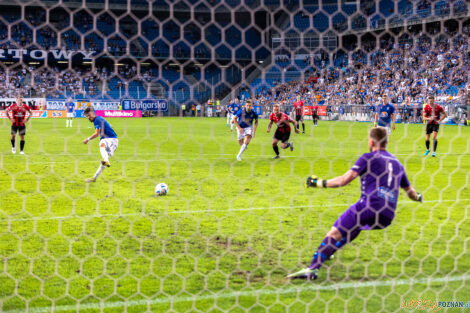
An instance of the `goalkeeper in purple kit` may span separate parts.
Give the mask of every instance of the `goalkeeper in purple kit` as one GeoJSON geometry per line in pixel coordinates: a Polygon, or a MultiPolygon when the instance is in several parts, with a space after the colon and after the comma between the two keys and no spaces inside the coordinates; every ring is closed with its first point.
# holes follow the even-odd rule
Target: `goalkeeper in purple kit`
{"type": "Polygon", "coordinates": [[[317,278],[318,271],[326,260],[330,259],[335,252],[346,244],[352,242],[359,234],[363,230],[383,229],[390,225],[394,217],[400,188],[404,189],[411,200],[422,202],[422,195],[416,192],[409,182],[402,164],[391,154],[385,150],[388,142],[386,129],[382,127],[375,127],[370,130],[368,142],[370,153],[363,154],[356,162],[353,167],[343,175],[329,180],[322,180],[315,176],[308,177],[306,183],[307,187],[324,188],[332,188],[345,186],[357,177],[361,177],[361,198],[341,215],[327,234],[313,256],[310,266],[286,277],[291,278],[302,278],[310,280],[317,278]]]}

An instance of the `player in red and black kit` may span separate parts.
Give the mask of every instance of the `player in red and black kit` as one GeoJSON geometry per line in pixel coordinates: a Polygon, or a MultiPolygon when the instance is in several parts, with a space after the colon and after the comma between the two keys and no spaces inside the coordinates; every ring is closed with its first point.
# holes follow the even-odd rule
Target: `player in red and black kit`
{"type": "Polygon", "coordinates": [[[302,122],[303,132],[304,135],[305,133],[305,127],[303,118],[304,116],[304,104],[300,97],[301,96],[297,96],[296,101],[294,104],[295,116],[297,124],[296,129],[299,129],[299,121],[302,122]]]}
{"type": "Polygon", "coordinates": [[[426,145],[426,149],[425,156],[429,154],[430,150],[430,142],[429,140],[431,132],[433,136],[433,151],[432,156],[434,157],[436,156],[437,142],[437,134],[439,130],[439,126],[441,121],[446,118],[447,114],[441,106],[435,103],[434,95],[433,97],[432,95],[428,97],[428,104],[424,107],[423,114],[423,120],[427,122],[425,139],[426,145]]]}
{"type": "Polygon", "coordinates": [[[19,133],[21,139],[20,144],[20,154],[24,154],[23,150],[25,145],[25,139],[26,127],[25,125],[29,120],[32,116],[31,109],[23,102],[23,98],[20,96],[14,104],[7,108],[6,113],[8,117],[12,122],[11,131],[11,135],[12,153],[16,153],[15,142],[16,134],[19,133]],[[11,111],[11,116],[9,115],[11,111]]]}
{"type": "Polygon", "coordinates": [[[312,108],[312,118],[314,126],[317,126],[319,117],[318,113],[319,109],[319,107],[316,103],[312,108]]]}
{"type": "Polygon", "coordinates": [[[291,130],[289,123],[293,123],[296,134],[300,132],[297,126],[297,123],[284,113],[280,112],[280,104],[274,104],[273,108],[273,112],[270,116],[270,121],[267,129],[267,133],[269,133],[273,123],[277,124],[277,129],[274,135],[272,142],[273,149],[276,155],[273,159],[280,159],[278,145],[278,141],[281,141],[281,148],[283,149],[290,148],[291,151],[293,151],[293,142],[288,142],[290,136],[291,130]]]}

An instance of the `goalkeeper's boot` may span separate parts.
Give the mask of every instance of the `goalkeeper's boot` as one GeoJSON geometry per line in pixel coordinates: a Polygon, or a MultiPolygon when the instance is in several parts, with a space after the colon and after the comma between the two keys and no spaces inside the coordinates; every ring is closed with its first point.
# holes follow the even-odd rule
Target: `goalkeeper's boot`
{"type": "Polygon", "coordinates": [[[432,152],[432,157],[436,157],[436,152],[432,152]]]}
{"type": "Polygon", "coordinates": [[[110,167],[110,165],[109,161],[106,161],[102,160],[101,163],[103,166],[110,167]]]}
{"type": "Polygon", "coordinates": [[[272,158],[274,159],[280,159],[280,155],[277,155],[272,158]]]}
{"type": "Polygon", "coordinates": [[[290,151],[293,151],[294,149],[293,142],[290,142],[290,151]]]}
{"type": "Polygon", "coordinates": [[[430,152],[430,150],[426,150],[426,153],[425,151],[424,156],[427,156],[430,152]]]}
{"type": "Polygon", "coordinates": [[[317,279],[318,275],[318,269],[314,269],[306,268],[294,273],[287,276],[287,278],[292,279],[304,279],[308,280],[308,281],[317,279]]]}
{"type": "Polygon", "coordinates": [[[96,178],[93,177],[91,178],[86,179],[86,182],[89,183],[96,182],[96,178]]]}

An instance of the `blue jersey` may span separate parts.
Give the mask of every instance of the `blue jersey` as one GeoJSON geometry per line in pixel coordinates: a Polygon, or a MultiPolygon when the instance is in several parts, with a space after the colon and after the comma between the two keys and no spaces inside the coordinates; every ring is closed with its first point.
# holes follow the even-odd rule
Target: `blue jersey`
{"type": "Polygon", "coordinates": [[[239,112],[241,108],[238,104],[233,103],[232,105],[231,103],[232,114],[237,115],[238,111],[239,112]]]}
{"type": "Polygon", "coordinates": [[[96,116],[93,122],[95,129],[100,129],[100,139],[107,138],[118,138],[117,135],[108,122],[103,118],[99,116],[96,116]]]}
{"type": "Polygon", "coordinates": [[[395,109],[393,105],[388,104],[386,105],[380,105],[377,110],[378,114],[378,125],[381,126],[389,126],[391,122],[391,118],[394,113],[395,113],[395,109]]]}
{"type": "Polygon", "coordinates": [[[383,149],[369,153],[363,154],[356,162],[352,168],[352,170],[358,173],[361,177],[361,197],[356,207],[356,210],[361,210],[366,207],[372,210],[380,212],[393,218],[397,203],[400,188],[407,188],[410,184],[405,172],[404,168],[400,162],[391,154],[383,149]]]}
{"type": "Polygon", "coordinates": [[[258,120],[258,116],[256,112],[252,110],[249,112],[247,112],[245,107],[245,109],[241,109],[236,113],[238,124],[239,124],[241,128],[245,128],[250,127],[253,125],[253,120],[258,120]]]}
{"type": "Polygon", "coordinates": [[[71,102],[67,102],[66,105],[66,109],[67,113],[72,113],[74,112],[75,104],[76,103],[71,102]]]}

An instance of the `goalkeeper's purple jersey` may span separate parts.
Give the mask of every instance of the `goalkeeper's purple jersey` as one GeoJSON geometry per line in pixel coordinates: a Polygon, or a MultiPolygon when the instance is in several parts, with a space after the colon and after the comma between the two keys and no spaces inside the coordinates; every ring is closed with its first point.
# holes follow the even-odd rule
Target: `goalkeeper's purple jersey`
{"type": "Polygon", "coordinates": [[[397,203],[400,187],[405,188],[410,185],[403,166],[393,155],[386,151],[382,150],[363,154],[356,162],[352,168],[352,170],[358,173],[361,177],[361,197],[355,206],[357,211],[365,209],[371,210],[382,213],[387,216],[393,218],[397,203]]]}

